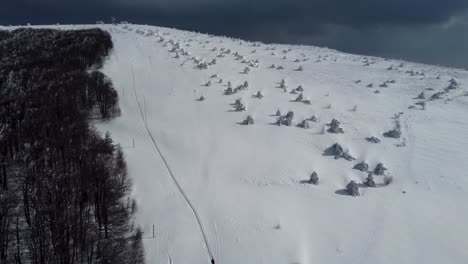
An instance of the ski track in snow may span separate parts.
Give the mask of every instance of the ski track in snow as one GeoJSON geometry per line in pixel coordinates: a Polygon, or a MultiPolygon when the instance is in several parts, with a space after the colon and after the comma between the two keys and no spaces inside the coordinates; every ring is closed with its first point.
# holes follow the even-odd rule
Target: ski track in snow
{"type": "MultiPolygon", "coordinates": [[[[174,183],[193,213],[201,234],[203,238],[206,249],[210,260],[214,259],[209,242],[208,241],[207,237],[202,224],[198,213],[196,209],[177,180],[166,160],[151,132],[148,126],[147,121],[140,102],[136,89],[134,75],[133,66],[131,66],[132,71],[133,87],[134,96],[138,106],[140,114],[141,120],[151,141],[154,148],[166,167],[168,173],[172,179],[174,183]]],[[[170,263],[172,263],[170,256],[169,257],[170,263]]]]}

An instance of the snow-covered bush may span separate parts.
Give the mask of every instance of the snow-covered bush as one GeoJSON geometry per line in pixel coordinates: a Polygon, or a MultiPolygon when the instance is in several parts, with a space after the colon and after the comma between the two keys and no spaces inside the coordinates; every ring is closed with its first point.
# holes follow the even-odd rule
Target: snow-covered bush
{"type": "Polygon", "coordinates": [[[293,111],[289,111],[285,116],[280,116],[277,121],[277,125],[279,126],[283,125],[287,126],[291,126],[293,122],[294,114],[294,112],[293,111]]]}
{"type": "Polygon", "coordinates": [[[255,96],[256,98],[261,99],[264,97],[262,93],[260,92],[262,91],[258,91],[256,95],[255,96]]]}
{"type": "Polygon", "coordinates": [[[385,185],[390,185],[393,181],[393,177],[390,175],[386,175],[384,176],[384,180],[383,180],[385,185]]]}
{"type": "Polygon", "coordinates": [[[369,166],[365,161],[361,161],[363,162],[357,164],[352,168],[354,169],[365,172],[368,171],[369,167],[369,166]]]}
{"type": "Polygon", "coordinates": [[[375,188],[376,186],[376,184],[374,180],[373,175],[372,173],[369,173],[367,178],[366,179],[364,183],[367,187],[370,187],[375,188]]]}
{"type": "Polygon", "coordinates": [[[243,71],[244,74],[248,74],[250,72],[250,68],[248,67],[246,67],[243,71]]]}
{"type": "Polygon", "coordinates": [[[199,101],[204,101],[205,99],[205,97],[204,96],[200,96],[201,97],[197,100],[199,101]]]}
{"type": "Polygon", "coordinates": [[[294,117],[294,112],[293,111],[289,111],[286,115],[285,117],[292,120],[294,117]]]}
{"type": "Polygon", "coordinates": [[[303,92],[304,90],[302,86],[303,85],[299,85],[295,90],[299,92],[303,92]]]}
{"type": "Polygon", "coordinates": [[[438,92],[434,94],[430,97],[430,100],[436,100],[441,99],[443,94],[446,94],[443,92],[438,92]]]}
{"type": "Polygon", "coordinates": [[[310,118],[308,119],[313,122],[318,122],[318,117],[314,115],[310,118]]]}
{"type": "Polygon", "coordinates": [[[373,172],[376,175],[384,175],[386,170],[388,169],[384,167],[383,163],[378,163],[375,168],[373,172]]]}
{"type": "Polygon", "coordinates": [[[303,102],[301,101],[305,98],[303,98],[303,94],[301,92],[296,99],[293,101],[298,102],[303,102]]]}
{"type": "Polygon", "coordinates": [[[303,66],[299,66],[297,69],[297,71],[303,71],[303,69],[304,71],[303,66]]]}
{"type": "Polygon", "coordinates": [[[237,112],[241,112],[246,111],[246,107],[243,103],[239,102],[240,103],[236,104],[235,103],[234,110],[237,112]]]}
{"type": "Polygon", "coordinates": [[[198,62],[197,68],[200,69],[208,69],[208,64],[205,62],[200,62],[199,64],[198,62]]]}
{"type": "Polygon", "coordinates": [[[311,122],[307,120],[303,120],[302,122],[298,124],[298,128],[299,127],[306,129],[309,129],[311,127],[310,123],[311,122]]]}
{"type": "Polygon", "coordinates": [[[280,84],[280,88],[287,88],[286,82],[285,79],[282,79],[280,84]]]}
{"type": "Polygon", "coordinates": [[[226,95],[230,95],[234,94],[234,92],[232,88],[230,87],[229,87],[225,90],[224,91],[225,96],[226,95]]]}
{"type": "Polygon", "coordinates": [[[309,183],[317,185],[319,183],[319,179],[318,174],[314,171],[311,175],[309,181],[309,183]]]}
{"type": "Polygon", "coordinates": [[[395,128],[396,129],[393,129],[383,133],[383,135],[384,137],[395,138],[397,139],[401,137],[401,131],[399,129],[395,128]]]}
{"type": "Polygon", "coordinates": [[[352,161],[356,159],[353,157],[348,153],[346,153],[341,145],[337,143],[336,143],[332,145],[332,146],[325,150],[324,155],[333,156],[334,156],[335,159],[343,158],[349,161],[352,161]]]}
{"type": "Polygon", "coordinates": [[[422,99],[422,100],[426,99],[426,96],[423,90],[417,97],[417,99],[422,99]]]}
{"type": "Polygon", "coordinates": [[[334,119],[333,119],[329,125],[330,126],[328,130],[326,130],[330,133],[338,134],[343,133],[344,133],[344,131],[340,126],[341,123],[338,120],[334,119]]]}
{"type": "Polygon", "coordinates": [[[252,116],[250,115],[248,115],[246,119],[241,123],[244,125],[252,125],[254,124],[254,120],[252,116]]]}
{"type": "Polygon", "coordinates": [[[281,112],[280,109],[278,109],[275,115],[277,116],[281,116],[281,112]]]}
{"type": "Polygon", "coordinates": [[[352,181],[349,182],[346,187],[346,191],[347,191],[349,195],[354,196],[358,196],[360,195],[358,186],[356,182],[352,180],[352,181]]]}

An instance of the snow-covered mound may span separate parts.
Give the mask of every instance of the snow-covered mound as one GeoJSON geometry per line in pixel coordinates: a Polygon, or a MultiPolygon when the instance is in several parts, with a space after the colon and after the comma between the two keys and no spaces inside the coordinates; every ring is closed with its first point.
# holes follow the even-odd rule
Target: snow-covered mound
{"type": "Polygon", "coordinates": [[[101,131],[110,130],[113,139],[123,145],[139,208],[137,219],[145,232],[145,250],[148,263],[210,263],[210,257],[223,264],[362,263],[468,263],[468,162],[468,72],[459,70],[385,59],[352,55],[317,47],[263,44],[151,26],[123,25],[101,26],[112,34],[115,48],[102,71],[112,79],[120,97],[121,117],[97,125],[101,131]],[[154,223],[155,238],[151,238],[154,223]]]}

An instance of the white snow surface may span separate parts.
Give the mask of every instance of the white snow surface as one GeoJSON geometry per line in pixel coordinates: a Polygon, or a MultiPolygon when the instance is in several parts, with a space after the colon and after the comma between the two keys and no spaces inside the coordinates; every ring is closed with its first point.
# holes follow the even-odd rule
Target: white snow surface
{"type": "MultiPolygon", "coordinates": [[[[106,122],[96,124],[101,132],[110,131],[114,140],[123,146],[134,188],[132,195],[137,199],[138,210],[135,220],[145,232],[144,244],[147,263],[209,263],[212,256],[218,264],[268,264],[347,263],[351,264],[398,263],[468,263],[468,71],[373,57],[353,55],[316,47],[256,43],[159,27],[134,25],[98,25],[111,33],[115,47],[102,70],[112,81],[120,97],[121,116],[106,122]],[[351,179],[361,184],[368,174],[354,169],[354,165],[365,160],[372,170],[381,161],[394,179],[389,186],[383,186],[383,176],[374,176],[378,188],[360,187],[360,197],[348,196],[342,190],[351,179]],[[407,108],[420,100],[414,99],[424,90],[427,97],[446,88],[453,77],[459,83],[458,87],[442,95],[442,100],[427,100],[425,110],[407,108]],[[349,161],[323,155],[324,150],[337,142],[357,160],[349,161]],[[292,127],[274,125],[278,108],[284,116],[290,109],[295,112],[292,127]],[[223,95],[229,80],[234,88],[248,80],[249,87],[233,95],[223,95]],[[326,133],[327,125],[334,118],[341,122],[344,134],[326,133]],[[381,134],[394,128],[398,122],[402,133],[401,139],[386,138],[381,134]],[[320,119],[307,130],[294,126],[314,115],[320,119]],[[299,95],[289,93],[300,85],[304,88],[303,96],[310,104],[292,101],[299,95]],[[248,109],[244,112],[234,112],[232,104],[240,97],[248,109]],[[321,179],[318,186],[304,183],[315,170],[321,179]],[[200,70],[192,58],[208,64],[215,58],[217,63],[200,70]],[[364,138],[374,135],[383,141],[379,144],[368,143],[364,138]],[[254,125],[239,125],[249,114],[254,118],[254,125]],[[278,87],[283,78],[287,83],[287,93],[278,87]],[[218,57],[222,48],[231,50],[230,54],[218,57]],[[385,88],[378,86],[387,80],[396,80],[385,88]],[[272,64],[284,66],[283,70],[269,68],[272,64]],[[265,96],[261,99],[254,97],[259,90],[265,96]],[[155,238],[151,238],[153,223],[155,227],[155,238]],[[251,69],[248,74],[242,73],[247,66],[251,69]],[[236,60],[235,52],[244,57],[236,60]],[[211,79],[212,85],[204,86],[211,79]],[[365,87],[373,82],[373,88],[365,87]]],[[[82,28],[90,26],[61,26],[61,28],[82,28]]]]}

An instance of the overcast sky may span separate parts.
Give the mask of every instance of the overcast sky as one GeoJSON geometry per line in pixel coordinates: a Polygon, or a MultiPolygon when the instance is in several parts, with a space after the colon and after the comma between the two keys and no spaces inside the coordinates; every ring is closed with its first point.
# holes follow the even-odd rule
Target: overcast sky
{"type": "Polygon", "coordinates": [[[1,0],[0,13],[0,24],[4,25],[70,23],[93,23],[98,20],[110,21],[110,17],[135,23],[165,26],[267,42],[316,45],[325,46],[347,52],[396,58],[457,67],[468,69],[468,0],[79,0],[1,0]]]}

